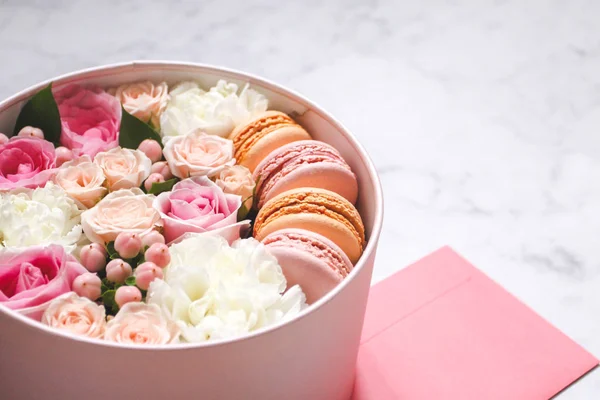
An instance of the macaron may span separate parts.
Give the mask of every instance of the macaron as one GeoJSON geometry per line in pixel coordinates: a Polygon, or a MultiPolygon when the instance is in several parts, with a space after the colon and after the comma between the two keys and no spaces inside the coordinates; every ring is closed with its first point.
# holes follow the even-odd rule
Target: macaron
{"type": "Polygon", "coordinates": [[[310,187],[321,188],[336,192],[354,204],[358,194],[358,185],[356,177],[350,167],[335,148],[323,142],[314,140],[303,140],[290,143],[275,150],[264,158],[254,171],[253,176],[254,180],[257,184],[256,190],[257,208],[262,207],[265,202],[285,191],[302,187],[310,187]]]}
{"type": "Polygon", "coordinates": [[[354,265],[357,262],[363,250],[365,243],[365,237],[364,226],[359,213],[350,202],[338,194],[325,189],[315,188],[297,188],[282,193],[267,201],[258,213],[254,223],[254,237],[260,241],[270,234],[278,230],[287,228],[304,229],[314,232],[326,237],[340,247],[354,265]]]}
{"type": "Polygon", "coordinates": [[[267,235],[262,241],[268,251],[277,258],[287,282],[288,288],[297,284],[301,287],[306,296],[308,304],[314,303],[331,290],[349,274],[353,267],[349,259],[337,245],[322,235],[310,231],[299,229],[282,229],[267,235]]]}
{"type": "Polygon", "coordinates": [[[262,160],[265,157],[274,150],[286,144],[300,140],[307,140],[311,138],[309,134],[287,114],[277,111],[267,111],[256,116],[248,122],[238,126],[232,131],[229,138],[233,141],[235,150],[234,155],[238,164],[242,165],[253,171],[262,160]]]}

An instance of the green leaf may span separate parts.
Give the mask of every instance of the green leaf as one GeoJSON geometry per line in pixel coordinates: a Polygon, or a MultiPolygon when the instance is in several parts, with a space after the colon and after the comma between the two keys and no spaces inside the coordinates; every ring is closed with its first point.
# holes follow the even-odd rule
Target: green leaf
{"type": "Polygon", "coordinates": [[[115,249],[114,245],[114,241],[112,241],[106,244],[106,249],[110,259],[117,259],[121,257],[115,249]]]}
{"type": "Polygon", "coordinates": [[[128,276],[130,277],[126,278],[125,283],[127,286],[135,286],[136,282],[136,280],[134,276],[128,276]]]}
{"type": "Polygon", "coordinates": [[[107,311],[110,315],[114,315],[118,312],[119,308],[115,300],[115,296],[116,290],[109,290],[102,294],[102,301],[107,311]]]}
{"type": "Polygon", "coordinates": [[[133,259],[131,260],[130,264],[132,267],[136,267],[146,261],[145,260],[144,254],[145,256],[145,250],[144,253],[141,253],[133,259]]]}
{"type": "Polygon", "coordinates": [[[45,139],[53,143],[57,146],[59,145],[61,130],[61,121],[58,107],[52,92],[52,82],[47,87],[41,90],[30,99],[26,103],[19,113],[13,133],[15,136],[24,126],[30,126],[38,128],[43,131],[45,139]]]}
{"type": "Polygon", "coordinates": [[[120,126],[119,141],[119,145],[124,148],[137,149],[141,142],[147,139],[152,139],[157,141],[162,146],[160,135],[150,126],[129,113],[122,107],[122,117],[120,126]]]}
{"type": "Polygon", "coordinates": [[[242,199],[242,204],[240,208],[238,210],[237,216],[237,220],[238,222],[244,220],[251,210],[246,207],[246,201],[252,197],[253,196],[249,196],[249,197],[243,200],[242,199]]]}
{"type": "Polygon", "coordinates": [[[109,279],[105,278],[102,278],[101,283],[101,293],[105,293],[107,291],[112,289],[113,283],[107,280],[109,279]]]}
{"type": "Polygon", "coordinates": [[[178,178],[175,178],[162,182],[153,183],[148,193],[151,194],[157,195],[163,192],[170,191],[174,185],[174,184],[178,182],[178,178]]]}

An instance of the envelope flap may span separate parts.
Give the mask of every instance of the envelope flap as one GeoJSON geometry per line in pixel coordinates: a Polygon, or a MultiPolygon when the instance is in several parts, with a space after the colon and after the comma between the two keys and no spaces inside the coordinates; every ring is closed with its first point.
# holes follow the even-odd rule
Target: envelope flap
{"type": "Polygon", "coordinates": [[[411,265],[404,269],[401,274],[397,274],[373,286],[370,293],[362,335],[361,343],[365,343],[378,334],[426,305],[470,280],[473,270],[465,265],[464,260],[449,247],[444,247],[420,260],[418,264],[411,265]],[[390,312],[392,306],[394,311],[390,312]]]}
{"type": "Polygon", "coordinates": [[[363,336],[359,350],[353,400],[388,399],[509,399],[522,400],[550,398],[597,365],[598,360],[451,249],[446,246],[371,288],[367,306],[363,336]]]}

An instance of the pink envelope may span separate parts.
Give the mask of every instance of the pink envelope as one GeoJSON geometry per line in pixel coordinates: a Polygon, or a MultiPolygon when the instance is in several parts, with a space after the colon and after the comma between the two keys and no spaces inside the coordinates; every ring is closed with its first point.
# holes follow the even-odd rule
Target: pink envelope
{"type": "Polygon", "coordinates": [[[356,379],[353,400],[419,399],[485,399],[520,400],[549,399],[596,366],[598,360],[446,246],[374,286],[370,293],[358,358],[356,379]]]}

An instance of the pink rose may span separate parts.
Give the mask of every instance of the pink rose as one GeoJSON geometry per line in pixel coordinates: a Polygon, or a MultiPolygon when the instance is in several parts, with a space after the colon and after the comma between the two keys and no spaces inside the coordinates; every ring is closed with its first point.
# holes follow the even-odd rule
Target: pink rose
{"type": "Polygon", "coordinates": [[[138,188],[118,190],[107,195],[95,206],[83,212],[81,216],[81,223],[85,234],[92,242],[101,243],[107,243],[115,240],[120,232],[136,234],[142,238],[156,229],[160,229],[162,225],[160,214],[152,207],[154,195],[148,195],[138,188]]]}
{"type": "Polygon", "coordinates": [[[38,246],[30,247],[20,251],[6,249],[0,252],[0,303],[29,317],[39,320],[52,299],[72,290],[72,285],[75,278],[87,271],[74,257],[66,253],[64,247],[57,245],[51,245],[46,247],[38,246]]]}
{"type": "Polygon", "coordinates": [[[105,332],[104,339],[118,343],[148,345],[166,344],[176,342],[179,337],[180,331],[176,324],[167,317],[156,304],[147,304],[139,302],[128,302],[119,311],[115,317],[108,322],[105,332]]]}
{"type": "Polygon", "coordinates": [[[85,155],[77,159],[65,163],[59,168],[54,180],[55,183],[64,189],[69,196],[76,201],[80,208],[92,208],[108,191],[104,185],[105,177],[101,168],[97,164],[93,163],[89,156],[85,155]]]}
{"type": "Polygon", "coordinates": [[[121,106],[117,99],[99,88],[84,88],[78,85],[71,84],[54,93],[58,106],[61,118],[62,130],[60,141],[62,145],[72,150],[76,157],[85,154],[94,157],[98,152],[111,149],[118,145],[118,134],[121,117],[121,106]]]}
{"type": "Polygon", "coordinates": [[[177,136],[169,139],[165,145],[163,150],[163,154],[168,164],[172,174],[182,179],[194,176],[205,176],[212,177],[218,174],[225,166],[234,164],[234,146],[231,140],[222,138],[214,135],[209,135],[201,131],[197,130],[182,136],[177,136]]]}
{"type": "Polygon", "coordinates": [[[198,233],[218,230],[216,231],[230,241],[239,238],[239,224],[236,224],[237,218],[237,212],[241,205],[241,197],[237,195],[227,194],[207,177],[202,176],[186,179],[175,184],[171,192],[164,192],[158,195],[154,201],[154,207],[159,211],[164,223],[164,235],[167,243],[174,241],[186,233],[191,232],[198,233]]]}
{"type": "Polygon", "coordinates": [[[139,119],[156,127],[160,127],[160,116],[166,107],[169,97],[167,84],[163,82],[156,85],[149,81],[121,85],[114,90],[114,95],[128,112],[139,119]]]}
{"type": "Polygon", "coordinates": [[[107,184],[110,191],[135,187],[139,187],[142,183],[151,173],[152,161],[141,151],[117,147],[108,151],[99,153],[95,156],[94,161],[102,170],[107,180],[107,184]]]}
{"type": "Polygon", "coordinates": [[[30,137],[13,137],[7,142],[0,145],[0,191],[21,187],[32,188],[43,187],[56,171],[56,156],[54,146],[49,142],[38,138],[30,137]]]}
{"type": "Polygon", "coordinates": [[[103,335],[106,326],[105,309],[104,307],[84,297],[79,297],[75,292],[68,292],[52,300],[49,304],[41,319],[42,323],[54,328],[67,331],[74,334],[95,338],[99,338],[103,335]]]}

